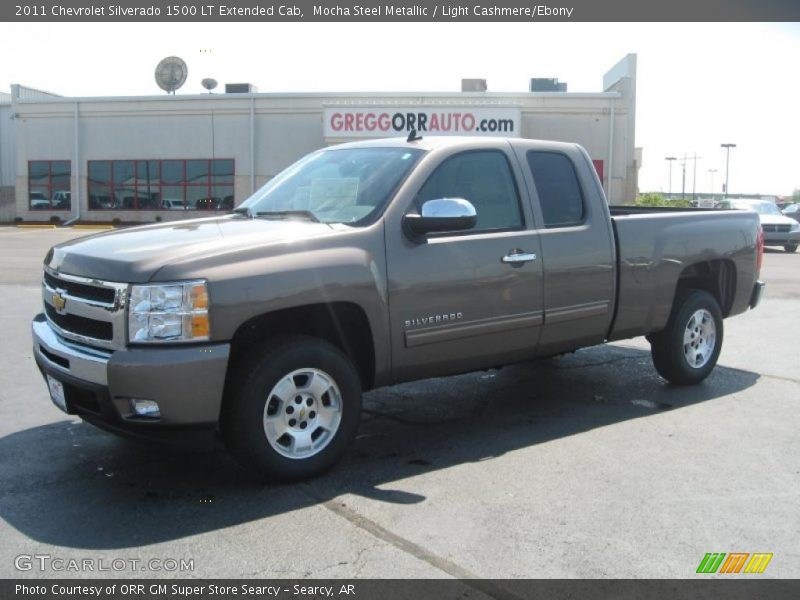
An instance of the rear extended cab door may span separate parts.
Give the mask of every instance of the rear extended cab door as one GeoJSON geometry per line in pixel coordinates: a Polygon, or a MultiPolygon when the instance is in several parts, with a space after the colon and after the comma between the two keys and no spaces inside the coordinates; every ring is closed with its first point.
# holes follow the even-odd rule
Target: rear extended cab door
{"type": "Polygon", "coordinates": [[[537,352],[537,356],[545,356],[601,343],[605,340],[613,318],[616,288],[616,252],[609,211],[602,188],[588,154],[579,145],[519,140],[513,143],[516,156],[521,166],[540,240],[544,273],[544,322],[537,352]]]}

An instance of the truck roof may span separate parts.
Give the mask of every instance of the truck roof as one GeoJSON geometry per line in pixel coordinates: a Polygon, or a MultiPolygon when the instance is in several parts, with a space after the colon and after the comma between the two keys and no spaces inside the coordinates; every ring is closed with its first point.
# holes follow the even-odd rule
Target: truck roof
{"type": "Polygon", "coordinates": [[[335,148],[393,147],[403,147],[429,150],[462,146],[471,147],[479,143],[506,141],[513,145],[523,145],[528,146],[532,145],[543,146],[554,149],[571,149],[575,147],[575,143],[560,142],[547,140],[537,140],[525,138],[518,138],[494,136],[423,136],[419,140],[410,142],[404,137],[393,137],[350,142],[336,145],[335,148]]]}

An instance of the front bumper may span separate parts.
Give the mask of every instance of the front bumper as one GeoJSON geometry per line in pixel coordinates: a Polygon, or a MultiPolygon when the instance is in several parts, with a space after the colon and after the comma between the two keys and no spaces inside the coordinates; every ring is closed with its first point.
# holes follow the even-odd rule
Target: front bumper
{"type": "Polygon", "coordinates": [[[778,246],[796,244],[800,244],[800,231],[793,232],[764,232],[764,244],[767,246],[778,246]]]}
{"type": "Polygon", "coordinates": [[[42,313],[34,318],[32,325],[34,356],[40,371],[64,383],[67,411],[103,428],[137,437],[168,437],[179,430],[213,430],[218,423],[230,350],[229,344],[213,344],[117,350],[113,352],[95,349],[65,340],[52,329],[42,313]],[[143,418],[133,414],[130,407],[130,398],[153,400],[159,404],[160,418],[143,418]]]}

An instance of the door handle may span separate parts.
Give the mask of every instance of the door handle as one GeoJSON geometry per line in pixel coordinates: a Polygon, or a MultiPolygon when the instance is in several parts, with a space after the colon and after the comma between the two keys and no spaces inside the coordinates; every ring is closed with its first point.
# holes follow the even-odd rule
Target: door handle
{"type": "Polygon", "coordinates": [[[508,264],[516,265],[520,265],[523,263],[534,261],[537,257],[535,253],[528,253],[516,251],[512,251],[512,252],[502,258],[502,262],[508,264]]]}

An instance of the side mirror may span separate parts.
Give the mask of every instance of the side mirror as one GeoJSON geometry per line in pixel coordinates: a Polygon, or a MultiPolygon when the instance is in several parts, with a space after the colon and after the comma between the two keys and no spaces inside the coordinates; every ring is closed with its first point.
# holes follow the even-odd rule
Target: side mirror
{"type": "Polygon", "coordinates": [[[461,231],[473,228],[477,221],[477,214],[473,205],[467,200],[460,198],[443,198],[426,201],[423,205],[420,214],[407,214],[403,219],[404,226],[412,236],[419,237],[429,233],[451,231],[461,231]]]}

